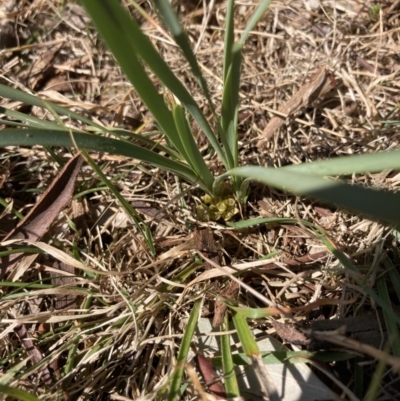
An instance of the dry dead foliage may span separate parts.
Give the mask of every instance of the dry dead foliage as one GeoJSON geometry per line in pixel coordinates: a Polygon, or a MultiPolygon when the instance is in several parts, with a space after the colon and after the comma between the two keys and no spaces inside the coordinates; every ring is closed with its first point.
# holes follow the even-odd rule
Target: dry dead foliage
{"type": "MultiPolygon", "coordinates": [[[[11,383],[47,399],[135,399],[150,393],[149,399],[166,385],[193,300],[201,291],[210,299],[214,286],[209,282],[219,276],[217,292],[235,297],[242,306],[265,307],[250,290],[269,298],[276,321],[262,320],[259,325],[290,343],[290,335],[283,336],[285,324],[347,318],[373,311],[377,307],[341,266],[311,226],[323,228],[329,241],[362,271],[371,288],[382,273],[380,261],[389,260],[399,269],[399,243],[386,227],[336,209],[254,184],[242,218],[282,217],[295,219],[289,224],[278,223],[234,231],[218,223],[198,223],[194,211],[201,194],[162,171],[110,154],[91,155],[149,227],[154,239],[154,251],[148,248],[137,227],[87,165],[82,168],[74,191],[78,195],[55,220],[41,247],[52,254],[49,260],[44,254],[30,264],[19,277],[7,276],[4,281],[27,284],[19,289],[7,284],[0,287],[0,375],[27,357],[21,345],[25,337],[33,340],[40,367],[30,370],[32,359],[11,383]],[[58,288],[29,288],[28,283],[50,284],[57,268],[55,260],[70,266],[70,253],[75,256],[76,275],[78,280],[58,288]],[[214,262],[234,268],[205,270],[193,264],[196,250],[213,258],[216,247],[219,255],[214,262]],[[212,237],[212,250],[199,247],[192,230],[203,226],[212,237]],[[229,274],[243,268],[241,290],[230,290],[229,274]],[[59,295],[68,295],[74,306],[64,311],[51,303],[59,295]],[[269,253],[271,260],[259,260],[269,253]]],[[[276,0],[248,40],[245,48],[239,119],[240,160],[243,165],[279,166],[399,147],[400,2],[381,0],[379,8],[371,1],[276,0]]],[[[0,5],[0,82],[38,95],[105,124],[145,133],[154,130],[154,121],[97,36],[80,4],[58,0],[4,0],[0,5]]],[[[42,148],[9,147],[0,153],[1,197],[9,206],[1,210],[2,241],[17,224],[17,211],[27,216],[37,202],[37,195],[51,184],[59,169],[51,154],[42,148]]],[[[221,103],[223,38],[225,1],[174,2],[191,40],[217,108],[221,103]]],[[[151,18],[140,15],[125,2],[172,68],[208,114],[206,103],[184,61],[147,1],[138,2],[151,18]]],[[[400,174],[387,171],[348,178],[362,185],[399,190],[400,174]]],[[[342,334],[318,332],[317,339],[345,346],[376,359],[381,351],[342,334]]],[[[344,374],[345,362],[330,366],[338,376],[320,375],[335,392],[352,383],[352,376],[344,374]]],[[[257,2],[252,0],[236,2],[236,31],[241,33],[257,2]]],[[[0,98],[1,106],[53,121],[54,117],[41,109],[0,98]]],[[[394,373],[387,371],[381,394],[399,400],[400,396],[394,373]]],[[[68,149],[54,149],[55,155],[66,161],[72,157],[68,149]]],[[[223,170],[217,159],[206,156],[216,175],[223,170]]],[[[187,388],[187,400],[199,393],[194,385],[187,388]]],[[[195,132],[200,148],[208,148],[201,133],[195,132]]],[[[389,287],[394,307],[400,304],[393,288],[389,287]]],[[[365,370],[366,377],[374,372],[373,365],[365,370]]],[[[219,386],[215,394],[224,394],[219,386]]]]}

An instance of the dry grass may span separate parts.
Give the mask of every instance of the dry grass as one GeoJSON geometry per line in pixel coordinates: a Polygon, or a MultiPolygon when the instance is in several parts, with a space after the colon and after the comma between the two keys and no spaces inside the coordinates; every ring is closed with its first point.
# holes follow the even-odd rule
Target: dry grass
{"type": "MultiPolygon", "coordinates": [[[[53,370],[53,384],[48,388],[42,387],[39,369],[27,363],[13,374],[19,379],[11,382],[45,399],[152,399],[168,381],[192,301],[209,288],[206,281],[186,286],[202,268],[194,261],[195,247],[191,233],[195,226],[211,226],[221,252],[223,264],[252,262],[278,251],[275,264],[252,268],[242,280],[275,303],[299,311],[293,315],[300,323],[318,319],[334,319],[378,313],[376,305],[327,248],[328,240],[364,273],[369,287],[386,274],[384,268],[388,262],[397,273],[399,266],[399,243],[390,229],[330,207],[253,184],[243,218],[264,216],[294,218],[294,224],[276,224],[233,231],[222,224],[197,222],[194,209],[202,194],[163,172],[113,155],[92,155],[126,200],[136,206],[154,237],[153,253],[103,183],[85,167],[76,188],[78,195],[53,228],[46,241],[61,250],[79,255],[83,262],[104,272],[101,276],[79,272],[76,285],[86,290],[76,300],[77,308],[67,311],[56,311],[49,295],[38,290],[0,286],[2,324],[0,359],[1,377],[27,356],[12,331],[15,318],[7,317],[7,312],[29,320],[26,327],[53,370]],[[331,299],[333,304],[301,310],[303,306],[322,299],[331,299]],[[51,310],[51,320],[44,324],[40,315],[51,310]],[[315,227],[321,227],[326,231],[325,244],[315,227]],[[66,216],[74,220],[75,226],[67,223],[66,216]]],[[[370,1],[321,1],[319,7],[313,8],[318,1],[280,1],[275,1],[246,44],[241,92],[240,129],[240,157],[243,164],[276,166],[399,147],[398,120],[400,59],[400,2],[383,0],[379,9],[370,1]],[[262,149],[256,146],[269,118],[323,65],[335,77],[335,89],[287,119],[285,124],[262,149]]],[[[33,0],[14,5],[12,0],[6,2],[9,23],[0,27],[0,45],[12,49],[1,54],[0,82],[34,93],[72,109],[106,125],[120,127],[146,134],[155,128],[151,117],[96,35],[79,5],[53,0],[33,0]]],[[[217,106],[221,103],[221,81],[225,1],[198,2],[187,0],[177,6],[217,106]]],[[[25,215],[41,191],[54,177],[57,165],[50,154],[42,149],[4,148],[1,155],[2,198],[25,215]]],[[[139,16],[144,30],[200,104],[206,104],[178,51],[158,22],[149,3],[142,1],[142,7],[154,20],[139,16]]],[[[392,172],[348,178],[364,185],[399,190],[400,175],[392,172]]],[[[27,283],[48,283],[48,268],[53,262],[42,257],[33,262],[18,282],[27,283]]],[[[378,396],[400,399],[396,375],[388,369],[378,396]]],[[[338,363],[331,366],[345,386],[354,386],[353,364],[338,363]]],[[[244,27],[255,1],[237,1],[237,33],[244,27]]],[[[1,100],[1,106],[52,119],[40,109],[1,100]]],[[[6,234],[17,222],[10,208],[3,210],[1,218],[2,234],[6,234]]],[[[250,307],[264,306],[244,290],[238,297],[240,303],[250,307]]],[[[388,291],[394,308],[399,304],[398,289],[388,280],[388,291]]],[[[360,390],[365,390],[375,366],[364,368],[365,381],[360,390]]],[[[217,175],[223,168],[211,156],[208,161],[217,175]]],[[[324,374],[321,378],[340,394],[340,390],[324,374]]],[[[273,333],[267,318],[257,324],[273,333]]],[[[69,158],[68,150],[56,150],[59,158],[69,158]]],[[[207,145],[199,132],[198,142],[206,151],[207,145]]],[[[187,400],[197,393],[189,386],[187,400]]]]}

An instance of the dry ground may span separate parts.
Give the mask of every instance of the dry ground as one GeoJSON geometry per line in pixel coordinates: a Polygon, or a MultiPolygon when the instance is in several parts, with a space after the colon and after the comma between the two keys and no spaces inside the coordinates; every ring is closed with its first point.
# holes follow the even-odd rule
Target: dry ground
{"type": "MultiPolygon", "coordinates": [[[[336,256],[326,246],[329,241],[365,274],[365,281],[371,288],[382,278],[394,310],[400,305],[395,279],[399,265],[399,240],[388,227],[343,212],[334,207],[291,196],[253,184],[248,203],[236,220],[263,216],[293,218],[290,224],[260,225],[245,229],[231,229],[222,222],[199,222],[194,209],[203,194],[163,172],[133,161],[107,154],[91,155],[127,201],[137,209],[154,236],[153,252],[102,181],[86,166],[81,170],[72,204],[53,225],[44,241],[109,274],[97,275],[75,271],[79,286],[85,290],[79,295],[66,291],[74,311],[57,313],[59,295],[9,286],[0,287],[1,330],[0,379],[27,357],[19,336],[14,333],[16,318],[29,315],[32,322],[37,314],[49,311],[66,318],[51,324],[37,322],[24,325],[38,348],[52,362],[50,384],[43,385],[43,377],[26,361],[13,374],[18,380],[10,382],[45,399],[118,399],[117,394],[134,400],[147,393],[150,400],[168,379],[183,331],[182,322],[186,319],[196,296],[210,288],[208,281],[185,287],[203,268],[200,263],[195,273],[179,282],[185,269],[192,268],[198,243],[193,238],[194,228],[212,227],[211,241],[218,250],[221,264],[253,262],[267,255],[277,261],[249,270],[241,279],[277,304],[290,308],[296,320],[303,325],[312,321],[361,316],[379,320],[386,332],[378,305],[343,270],[336,256]],[[321,227],[326,231],[325,244],[314,227],[321,227]],[[301,308],[319,300],[332,300],[309,308],[301,308]],[[396,274],[387,276],[391,268],[396,274]]],[[[247,42],[244,55],[239,137],[241,164],[277,166],[399,147],[400,2],[317,1],[277,1],[272,5],[247,42]],[[330,91],[293,112],[262,146],[258,144],[269,121],[284,106],[321,67],[325,67],[331,83],[330,91]]],[[[73,2],[53,0],[8,0],[0,7],[0,47],[8,49],[0,54],[0,82],[35,94],[69,108],[107,126],[120,127],[145,134],[155,130],[153,120],[97,36],[82,8],[73,2]]],[[[64,160],[71,158],[68,149],[18,148],[12,147],[1,151],[2,199],[11,206],[2,210],[1,233],[4,237],[18,222],[10,207],[25,215],[59,171],[54,155],[64,160]]],[[[221,103],[223,38],[225,2],[184,0],[176,6],[186,28],[217,107],[221,103]]],[[[154,19],[148,19],[131,8],[156,46],[189,89],[197,88],[180,53],[160,26],[150,4],[142,0],[141,5],[154,19]]],[[[339,383],[353,391],[357,400],[363,397],[375,368],[371,358],[359,356],[364,382],[359,382],[355,360],[327,365],[337,382],[319,372],[320,377],[338,394],[347,399],[339,383]]],[[[54,257],[40,255],[20,277],[10,277],[8,281],[40,284],[49,282],[48,272],[57,267],[54,257]]],[[[391,172],[347,178],[360,184],[395,190],[400,187],[400,175],[391,172]]],[[[377,399],[400,399],[398,375],[387,369],[377,399]]],[[[257,1],[236,1],[236,32],[243,29],[257,1]]],[[[42,109],[0,99],[1,106],[49,119],[54,118],[42,109]]],[[[251,323],[293,346],[280,327],[266,318],[251,323]]],[[[196,137],[216,175],[223,171],[200,132],[196,137]]],[[[265,306],[244,290],[233,295],[243,306],[265,306]]],[[[193,399],[197,394],[190,385],[185,399],[193,399]]],[[[202,94],[195,92],[195,98],[207,111],[202,94]]],[[[382,347],[386,341],[379,333],[376,347],[382,347]]],[[[203,316],[212,314],[205,302],[203,316]]],[[[275,316],[279,323],[287,320],[275,316]]]]}

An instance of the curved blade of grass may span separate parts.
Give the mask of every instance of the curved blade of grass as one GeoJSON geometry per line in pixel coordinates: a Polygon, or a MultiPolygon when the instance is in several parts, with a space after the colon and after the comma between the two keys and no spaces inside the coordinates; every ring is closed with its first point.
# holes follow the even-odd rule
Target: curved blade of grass
{"type": "Polygon", "coordinates": [[[191,68],[192,71],[211,108],[214,115],[215,113],[214,107],[207,84],[201,72],[199,65],[190,45],[188,38],[179,20],[170,3],[170,2],[162,0],[152,0],[157,9],[165,25],[182,51],[191,68]]]}
{"type": "Polygon", "coordinates": [[[353,212],[363,214],[373,219],[383,221],[387,223],[400,225],[400,193],[395,193],[375,190],[328,179],[324,179],[313,175],[299,174],[282,169],[249,166],[236,168],[222,175],[216,180],[215,185],[218,185],[218,181],[229,175],[238,175],[247,178],[251,178],[263,183],[298,195],[307,196],[338,205],[353,212]]]}
{"type": "MultiPolygon", "coordinates": [[[[233,157],[234,168],[238,166],[237,133],[237,126],[239,103],[239,96],[242,58],[242,50],[245,42],[250,32],[256,25],[270,4],[272,0],[263,0],[256,9],[244,31],[239,42],[234,43],[234,0],[228,0],[227,8],[225,38],[224,71],[224,84],[222,108],[221,122],[222,124],[223,134],[227,136],[227,142],[233,157]]],[[[239,181],[236,188],[240,189],[240,179],[239,181]]]]}
{"type": "Polygon", "coordinates": [[[15,399],[23,401],[41,401],[37,397],[23,390],[0,384],[0,394],[8,395],[9,396],[14,398],[15,399]]]}
{"type": "Polygon", "coordinates": [[[238,150],[237,125],[239,101],[240,71],[241,71],[242,56],[241,52],[242,48],[239,44],[234,44],[231,50],[226,49],[226,52],[231,52],[231,64],[228,70],[224,85],[222,105],[221,120],[223,135],[226,136],[226,141],[232,154],[234,167],[238,167],[238,150]]]}
{"type": "Polygon", "coordinates": [[[126,212],[132,219],[136,226],[138,230],[142,235],[146,243],[148,248],[153,256],[157,255],[154,247],[154,243],[151,232],[149,228],[145,223],[137,212],[129,203],[120,193],[114,186],[97,165],[90,156],[84,149],[80,149],[81,153],[85,158],[88,163],[103,182],[113,194],[118,201],[126,212]]]}
{"type": "MultiPolygon", "coordinates": [[[[363,401],[375,401],[380,398],[378,398],[379,393],[382,387],[383,376],[384,376],[386,372],[386,368],[387,362],[384,359],[380,360],[370,382],[367,392],[364,398],[363,397],[363,401]]],[[[385,350],[387,353],[388,351],[387,346],[385,350]]]]}
{"type": "Polygon", "coordinates": [[[254,371],[260,383],[262,389],[264,389],[269,397],[269,401],[280,401],[280,398],[276,389],[275,385],[272,380],[262,361],[261,354],[257,344],[245,318],[239,313],[235,311],[232,311],[233,322],[237,331],[243,350],[246,355],[250,360],[253,367],[254,367],[254,371]]]}
{"type": "Polygon", "coordinates": [[[304,220],[298,220],[293,218],[285,218],[273,217],[271,218],[267,217],[265,218],[257,218],[251,219],[235,222],[226,222],[227,226],[232,227],[239,229],[251,227],[260,224],[295,224],[301,221],[302,224],[309,225],[310,223],[304,220]]]}
{"type": "Polygon", "coordinates": [[[202,305],[201,299],[198,299],[195,303],[191,312],[185,331],[184,335],[182,339],[182,343],[178,355],[177,360],[177,364],[173,373],[172,376],[170,391],[168,397],[168,401],[176,401],[180,399],[179,391],[188,354],[190,347],[191,340],[195,331],[200,314],[201,305],[202,305]]]}
{"type": "MultiPolygon", "coordinates": [[[[213,116],[218,128],[219,136],[223,145],[223,149],[225,160],[221,159],[226,167],[227,168],[231,168],[235,167],[233,156],[230,151],[230,147],[226,140],[223,130],[216,115],[215,110],[206,82],[203,77],[195,56],[194,55],[184,30],[174,10],[169,2],[162,0],[153,0],[163,21],[181,49],[193,72],[198,82],[200,87],[203,91],[210,106],[213,116]]],[[[215,147],[212,140],[208,136],[208,127],[206,131],[205,128],[197,119],[197,121],[210,141],[215,150],[215,147]]],[[[209,133],[215,137],[214,133],[209,133]]]]}
{"type": "Polygon", "coordinates": [[[47,109],[49,105],[57,114],[68,116],[72,119],[83,122],[88,125],[96,127],[103,130],[104,128],[100,125],[94,122],[89,119],[84,117],[77,113],[73,112],[66,108],[57,105],[51,102],[46,101],[38,97],[10,87],[0,84],[0,97],[4,97],[9,99],[31,105],[36,106],[47,109]]]}
{"type": "Polygon", "coordinates": [[[339,261],[342,265],[347,271],[354,279],[359,287],[367,294],[389,315],[391,315],[393,320],[398,324],[400,324],[400,316],[394,313],[392,315],[392,310],[391,306],[378,295],[369,285],[364,282],[363,277],[359,273],[358,269],[354,266],[351,260],[339,249],[329,240],[328,236],[324,233],[322,233],[322,229],[320,228],[321,233],[319,237],[321,241],[326,247],[339,261]]]}
{"type": "Polygon", "coordinates": [[[282,167],[282,170],[297,173],[321,176],[332,176],[378,172],[388,169],[400,169],[400,150],[396,150],[390,151],[369,154],[347,156],[309,163],[303,163],[301,164],[282,167]]]}
{"type": "Polygon", "coordinates": [[[179,150],[182,145],[179,141],[179,136],[173,123],[172,115],[165,104],[162,98],[155,88],[140,62],[139,58],[143,60],[160,80],[180,101],[192,115],[209,140],[212,146],[226,167],[227,163],[226,157],[206,118],[193,98],[159,54],[149,39],[140,29],[136,21],[134,21],[122,7],[117,0],[109,0],[105,2],[94,2],[90,0],[81,0],[117,61],[165,133],[179,150]]]}
{"type": "MultiPolygon", "coordinates": [[[[42,119],[23,113],[5,108],[0,106],[0,113],[5,115],[14,119],[23,121],[23,123],[16,123],[11,121],[5,120],[2,122],[6,125],[14,124],[18,126],[24,126],[28,125],[28,126],[36,128],[51,129],[60,129],[60,125],[57,123],[42,119]]],[[[78,129],[74,131],[79,131],[78,129]]]]}
{"type": "MultiPolygon", "coordinates": [[[[127,142],[95,135],[79,133],[74,133],[73,136],[77,146],[81,148],[110,153],[137,159],[178,175],[193,184],[198,184],[204,191],[209,192],[208,188],[204,184],[189,167],[179,162],[171,160],[156,153],[133,144],[127,142]]],[[[16,145],[25,146],[40,145],[74,147],[69,132],[64,131],[32,129],[5,129],[0,132],[0,146],[5,146],[16,145]]]]}
{"type": "Polygon", "coordinates": [[[143,101],[149,109],[164,132],[169,138],[176,148],[181,152],[183,146],[175,126],[172,114],[165,103],[163,98],[150,79],[138,57],[138,51],[137,46],[140,46],[140,41],[145,41],[149,46],[148,50],[152,55],[155,51],[153,46],[147,37],[142,33],[137,25],[122,7],[117,0],[110,0],[102,2],[94,2],[90,0],[81,0],[95,24],[99,32],[112,52],[118,63],[136,90],[143,101]]]}
{"type": "Polygon", "coordinates": [[[252,15],[240,39],[240,42],[244,43],[244,42],[247,38],[250,32],[253,30],[268,8],[272,0],[262,0],[252,15]]]}
{"type": "Polygon", "coordinates": [[[212,188],[214,178],[204,160],[193,137],[183,109],[180,105],[175,105],[173,109],[173,113],[175,121],[176,126],[186,153],[185,158],[192,168],[205,184],[208,188],[212,188]]]}
{"type": "MultiPolygon", "coordinates": [[[[392,352],[394,356],[400,357],[400,337],[398,327],[396,321],[392,318],[395,313],[392,308],[392,303],[390,298],[385,280],[385,277],[379,277],[377,281],[377,288],[380,298],[389,306],[390,310],[383,309],[383,313],[385,322],[388,333],[388,339],[391,346],[392,352]]],[[[390,263],[385,263],[385,267],[389,269],[395,267],[390,265],[390,263]]]]}
{"type": "MultiPolygon", "coordinates": [[[[160,150],[161,152],[165,152],[169,154],[173,158],[177,160],[183,160],[183,156],[170,147],[161,144],[151,139],[145,135],[143,135],[128,131],[120,129],[110,128],[107,127],[102,130],[113,135],[118,139],[127,141],[126,137],[132,137],[136,142],[145,144],[149,145],[154,149],[160,150]]],[[[161,131],[153,134],[156,135],[161,135],[161,131]]],[[[127,142],[131,143],[130,141],[127,142]]]]}
{"type": "MultiPolygon", "coordinates": [[[[230,342],[230,335],[224,333],[221,337],[222,365],[224,377],[224,381],[225,391],[228,398],[231,399],[235,397],[240,397],[240,393],[238,384],[235,373],[230,342]]],[[[225,314],[222,327],[222,331],[228,331],[229,329],[228,318],[227,314],[225,314]]]]}
{"type": "Polygon", "coordinates": [[[225,30],[224,49],[223,82],[224,82],[223,97],[221,115],[221,120],[222,134],[225,138],[233,158],[232,168],[237,167],[238,163],[237,138],[237,119],[238,113],[239,91],[240,72],[241,62],[241,48],[234,48],[234,0],[228,0],[227,5],[225,30]]]}

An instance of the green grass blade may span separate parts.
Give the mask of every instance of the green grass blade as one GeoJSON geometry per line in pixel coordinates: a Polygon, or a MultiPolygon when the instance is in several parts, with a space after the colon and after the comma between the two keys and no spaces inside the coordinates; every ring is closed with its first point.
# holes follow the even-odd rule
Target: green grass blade
{"type": "Polygon", "coordinates": [[[296,173],[307,174],[321,176],[333,176],[355,174],[359,174],[368,172],[373,173],[388,169],[400,169],[400,150],[396,150],[392,151],[388,151],[368,154],[348,156],[309,163],[304,163],[296,165],[292,165],[283,167],[282,170],[288,171],[296,173]]]}
{"type": "Polygon", "coordinates": [[[253,30],[268,8],[272,0],[262,0],[252,15],[241,37],[240,42],[244,43],[244,42],[247,38],[250,32],[253,30]]]}
{"type": "Polygon", "coordinates": [[[237,222],[227,222],[227,226],[235,228],[240,229],[251,227],[260,224],[297,224],[301,221],[302,224],[309,225],[310,223],[304,220],[298,220],[293,218],[270,217],[266,217],[264,218],[257,218],[239,221],[237,222]]]}
{"type": "Polygon", "coordinates": [[[3,394],[14,398],[15,399],[23,401],[41,401],[37,397],[23,390],[16,388],[11,387],[4,385],[0,385],[0,394],[3,394]]]}
{"type": "Polygon", "coordinates": [[[192,135],[187,119],[183,110],[180,105],[176,105],[173,110],[174,117],[176,126],[186,153],[185,158],[192,168],[211,191],[212,189],[214,178],[204,160],[192,135]]]}
{"type": "Polygon", "coordinates": [[[143,60],[152,70],[158,78],[180,101],[192,115],[209,140],[222,162],[226,165],[225,155],[206,118],[193,98],[159,54],[149,39],[140,29],[136,21],[132,20],[128,14],[122,7],[117,0],[110,0],[102,2],[94,2],[90,0],[81,0],[117,61],[137,91],[143,101],[147,106],[165,133],[179,150],[181,145],[178,134],[173,121],[172,115],[165,104],[163,99],[154,86],[147,74],[139,59],[143,60]]]}
{"type": "Polygon", "coordinates": [[[250,360],[253,367],[254,367],[254,371],[260,383],[262,389],[266,391],[271,401],[281,401],[275,386],[269,374],[265,368],[258,346],[250,329],[245,318],[239,313],[232,311],[233,321],[236,329],[244,352],[250,360]]]}
{"type": "Polygon", "coordinates": [[[70,117],[70,118],[98,128],[103,130],[102,126],[93,122],[91,120],[71,111],[66,108],[62,107],[50,102],[43,100],[38,97],[4,85],[0,84],[0,97],[4,97],[12,100],[21,102],[27,104],[40,107],[46,109],[50,108],[60,115],[64,115],[70,117]]]}
{"type": "MultiPolygon", "coordinates": [[[[224,379],[225,391],[229,399],[240,396],[240,393],[234,369],[231,346],[230,345],[230,335],[224,333],[221,337],[222,365],[224,379]]],[[[222,327],[222,331],[229,331],[228,317],[226,313],[225,315],[222,327]]]]}
{"type": "Polygon", "coordinates": [[[191,340],[194,334],[200,314],[200,311],[202,303],[201,300],[197,300],[194,305],[189,318],[182,341],[181,347],[180,348],[177,359],[177,364],[173,373],[171,382],[171,386],[168,397],[168,401],[175,401],[179,400],[179,392],[184,371],[185,365],[190,347],[191,340]]]}
{"type": "Polygon", "coordinates": [[[154,3],[165,25],[172,35],[175,41],[179,46],[190,66],[193,73],[196,78],[201,89],[205,95],[214,115],[214,107],[206,81],[201,72],[199,65],[190,45],[188,38],[179,20],[170,3],[170,2],[162,0],[153,0],[154,3]]]}
{"type": "Polygon", "coordinates": [[[242,58],[241,52],[242,48],[237,44],[232,46],[232,50],[226,49],[226,52],[230,51],[232,52],[231,59],[232,61],[225,80],[224,84],[221,121],[223,134],[226,138],[226,142],[232,155],[233,160],[232,168],[238,166],[238,150],[237,125],[239,102],[240,73],[242,58]]]}
{"type": "Polygon", "coordinates": [[[253,356],[259,356],[260,352],[258,346],[250,329],[244,316],[239,312],[233,310],[232,313],[233,321],[239,337],[244,353],[250,358],[253,356]]]}
{"type": "Polygon", "coordinates": [[[241,50],[234,46],[234,0],[228,0],[227,6],[225,30],[224,49],[223,82],[224,82],[223,97],[221,115],[221,138],[225,146],[227,146],[232,156],[231,168],[238,167],[237,136],[237,123],[239,96],[239,88],[241,57],[241,50]]]}
{"type": "MultiPolygon", "coordinates": [[[[17,126],[28,126],[36,128],[51,129],[60,129],[60,125],[57,123],[45,120],[23,113],[5,108],[0,106],[0,113],[12,118],[16,120],[20,120],[24,123],[13,123],[17,126]]],[[[6,125],[12,124],[13,122],[5,120],[2,122],[6,125]]],[[[77,129],[73,131],[78,131],[77,129]]]]}
{"type": "MultiPolygon", "coordinates": [[[[385,360],[380,360],[375,371],[373,376],[366,394],[363,400],[364,401],[375,401],[378,399],[378,395],[382,386],[382,379],[386,372],[386,364],[385,360]]],[[[385,350],[386,352],[388,351],[387,346],[385,350]]]]}
{"type": "Polygon", "coordinates": [[[223,82],[227,82],[228,73],[230,69],[232,62],[232,51],[234,43],[234,0],[228,0],[227,3],[225,30],[224,47],[224,54],[223,77],[223,82]]]}
{"type": "Polygon", "coordinates": [[[95,172],[112,193],[119,202],[125,211],[132,219],[136,226],[138,230],[142,235],[149,249],[153,256],[157,254],[154,245],[154,241],[152,237],[151,232],[149,228],[144,222],[140,216],[137,212],[115,187],[105,175],[84,149],[79,150],[84,156],[86,160],[95,172]]]}
{"type": "MultiPolygon", "coordinates": [[[[230,151],[230,147],[226,140],[226,136],[215,113],[215,109],[205,81],[202,75],[196,59],[191,49],[190,44],[177,16],[169,2],[162,0],[153,0],[165,24],[177,43],[180,47],[194,74],[197,79],[200,86],[203,91],[210,106],[213,116],[218,128],[219,136],[223,145],[223,150],[224,158],[220,158],[227,168],[232,168],[235,166],[233,156],[230,151]]],[[[198,120],[197,121],[210,141],[214,149],[216,144],[213,144],[213,140],[208,136],[214,133],[207,134],[208,128],[198,120]]],[[[183,104],[187,105],[181,100],[183,104]]]]}
{"type": "Polygon", "coordinates": [[[392,310],[391,305],[384,300],[370,287],[369,283],[365,283],[357,268],[353,264],[349,258],[339,249],[332,243],[326,235],[320,235],[320,240],[326,247],[339,261],[342,265],[347,271],[355,280],[358,286],[368,295],[389,315],[390,315],[397,324],[400,324],[400,317],[396,314],[392,314],[392,310]]]}
{"type": "MultiPolygon", "coordinates": [[[[267,185],[291,192],[297,195],[307,196],[338,205],[353,212],[363,214],[373,219],[383,221],[387,223],[400,225],[400,194],[366,188],[341,182],[310,175],[293,173],[283,169],[276,169],[270,168],[249,166],[236,168],[222,175],[216,180],[215,185],[218,185],[218,181],[229,175],[237,175],[259,181],[267,185]]],[[[340,164],[339,159],[336,163],[340,164]]]]}
{"type": "MultiPolygon", "coordinates": [[[[392,308],[392,304],[385,281],[385,277],[380,277],[377,281],[377,288],[379,295],[382,300],[388,304],[391,310],[383,310],[383,313],[386,326],[388,332],[389,342],[390,343],[393,355],[400,358],[400,337],[398,327],[396,321],[392,318],[396,313],[392,308]]],[[[385,267],[391,268],[390,264],[385,263],[385,267]]]]}
{"type": "Polygon", "coordinates": [[[133,21],[117,0],[111,0],[99,2],[94,2],[91,0],[81,0],[91,17],[101,35],[112,52],[118,63],[164,132],[170,139],[179,151],[182,147],[173,119],[172,114],[165,103],[163,98],[150,79],[138,57],[138,53],[136,43],[140,44],[143,39],[147,44],[150,43],[148,51],[150,52],[155,51],[153,46],[140,30],[136,22],[133,21]]]}
{"type": "MultiPolygon", "coordinates": [[[[127,142],[95,135],[79,133],[74,133],[73,136],[78,147],[81,148],[121,155],[131,158],[137,159],[178,175],[193,184],[198,184],[204,190],[208,192],[208,188],[204,184],[189,167],[179,162],[169,159],[149,150],[127,142]]],[[[15,145],[25,146],[42,145],[62,147],[72,147],[74,146],[69,133],[64,130],[57,131],[53,130],[25,129],[5,129],[0,132],[0,146],[6,146],[15,145]]]]}

